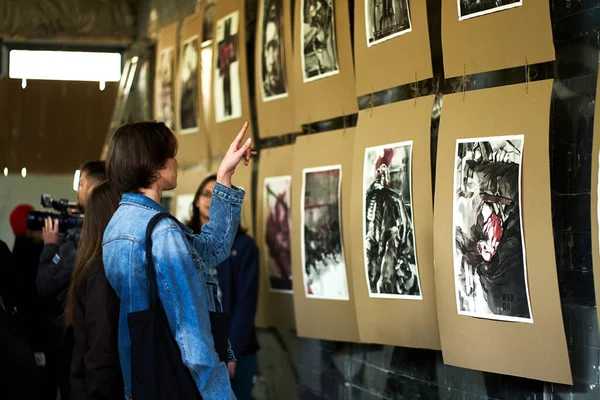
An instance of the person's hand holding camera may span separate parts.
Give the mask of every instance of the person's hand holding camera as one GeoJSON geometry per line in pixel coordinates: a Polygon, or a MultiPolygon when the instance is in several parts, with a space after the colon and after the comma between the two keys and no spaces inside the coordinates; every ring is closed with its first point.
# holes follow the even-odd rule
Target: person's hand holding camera
{"type": "Polygon", "coordinates": [[[58,219],[53,221],[51,217],[45,219],[45,224],[42,230],[43,240],[45,245],[48,244],[60,244],[59,229],[59,223],[58,219]]]}
{"type": "Polygon", "coordinates": [[[227,187],[231,187],[231,178],[235,171],[235,169],[241,160],[244,159],[244,164],[248,166],[251,156],[256,154],[256,152],[251,151],[252,139],[248,138],[242,145],[242,141],[248,128],[248,122],[246,121],[239,133],[230,146],[219,167],[217,174],[217,182],[227,187]]]}

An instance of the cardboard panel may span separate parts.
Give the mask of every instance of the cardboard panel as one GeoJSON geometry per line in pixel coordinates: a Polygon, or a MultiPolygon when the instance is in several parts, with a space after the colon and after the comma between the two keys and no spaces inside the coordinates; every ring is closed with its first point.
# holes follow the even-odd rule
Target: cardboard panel
{"type": "Polygon", "coordinates": [[[350,203],[353,167],[352,158],[355,128],[341,130],[299,137],[293,149],[292,190],[292,266],[294,286],[294,307],[298,336],[350,342],[358,342],[359,338],[353,291],[353,277],[350,271],[353,260],[349,240],[351,233],[349,222],[352,218],[350,203]],[[309,298],[305,295],[301,248],[301,226],[303,169],[338,164],[342,166],[341,199],[341,212],[342,238],[344,242],[346,270],[349,292],[349,300],[329,300],[309,298]]]}
{"type": "Polygon", "coordinates": [[[549,61],[555,59],[549,8],[549,2],[545,0],[524,0],[522,6],[508,9],[459,21],[457,0],[442,0],[442,35],[444,71],[446,77],[453,77],[472,74],[482,72],[507,68],[549,61]]]}
{"type": "Polygon", "coordinates": [[[271,137],[289,133],[301,131],[301,127],[295,121],[293,78],[292,19],[292,9],[291,0],[258,0],[258,32],[255,45],[255,94],[259,131],[259,137],[271,137]],[[267,68],[264,56],[268,40],[279,43],[281,47],[276,47],[280,57],[268,57],[275,58],[273,70],[278,70],[286,90],[281,94],[276,90],[271,93],[265,93],[263,86],[263,68],[267,68]],[[275,10],[274,15],[269,14],[269,5],[275,10]],[[268,24],[269,32],[265,33],[268,24]],[[274,31],[273,27],[278,27],[274,31]],[[277,34],[272,33],[277,30],[277,34]]]}
{"type": "Polygon", "coordinates": [[[303,19],[303,13],[301,8],[303,1],[297,0],[294,16],[294,49],[298,49],[294,54],[294,75],[296,119],[296,124],[300,125],[325,120],[358,112],[354,79],[354,72],[350,34],[350,24],[348,4],[347,0],[330,0],[334,2],[335,28],[335,38],[339,69],[339,73],[320,79],[304,83],[302,60],[302,46],[301,39],[303,19]]]}
{"type": "MultiPolygon", "coordinates": [[[[257,244],[260,250],[260,286],[257,316],[257,326],[264,327],[273,327],[285,329],[295,329],[295,323],[292,293],[283,293],[270,290],[269,276],[267,263],[268,251],[265,241],[266,230],[265,225],[267,216],[264,209],[264,186],[265,178],[292,175],[292,168],[293,146],[284,146],[261,151],[257,187],[257,216],[256,220],[257,244]]],[[[291,193],[290,204],[298,198],[297,194],[291,193]]]]}
{"type": "Polygon", "coordinates": [[[401,0],[402,4],[408,4],[410,20],[410,31],[375,44],[368,46],[365,13],[368,18],[373,18],[370,12],[366,12],[365,5],[374,0],[356,0],[355,5],[355,30],[354,34],[356,81],[356,92],[357,96],[367,95],[381,90],[430,78],[433,76],[432,70],[427,17],[426,0],[401,0]]]}
{"type": "Polygon", "coordinates": [[[178,77],[178,57],[177,36],[179,25],[177,22],[164,28],[159,31],[156,49],[156,61],[154,87],[154,119],[165,123],[172,130],[176,130],[176,116],[175,107],[176,102],[175,89],[175,83],[178,77]]]}
{"type": "MultiPolygon", "coordinates": [[[[212,128],[209,132],[211,147],[213,155],[221,155],[225,154],[231,142],[236,136],[243,125],[245,121],[250,121],[251,112],[250,111],[248,87],[246,47],[245,20],[245,1],[241,0],[230,0],[216,2],[214,27],[213,28],[213,67],[211,83],[212,109],[213,111],[211,117],[213,123],[212,128]],[[219,39],[217,35],[219,20],[237,11],[237,32],[234,36],[236,58],[239,65],[239,92],[241,108],[241,112],[239,117],[221,122],[217,122],[218,104],[215,95],[215,90],[223,90],[217,87],[219,85],[217,68],[219,60],[219,39]]],[[[248,129],[247,137],[253,137],[251,125],[248,129]]],[[[232,101],[236,101],[235,90],[232,90],[232,101]]],[[[235,78],[231,78],[232,86],[234,83],[235,78]]],[[[234,69],[229,71],[235,73],[234,69]]]]}
{"type": "MultiPolygon", "coordinates": [[[[600,117],[594,119],[594,130],[592,154],[591,192],[591,213],[592,239],[592,260],[595,268],[594,279],[594,283],[596,294],[596,299],[600,299],[600,273],[597,272],[600,265],[600,215],[598,207],[599,201],[599,179],[600,165],[599,161],[600,157],[600,117]]],[[[599,100],[600,92],[600,79],[598,79],[596,94],[595,116],[600,116],[600,106],[599,100]]],[[[596,306],[598,315],[598,321],[600,321],[600,308],[596,306]]]]}
{"type": "MultiPolygon", "coordinates": [[[[177,127],[176,133],[179,141],[179,150],[177,156],[179,165],[183,167],[201,162],[207,160],[209,156],[209,152],[206,129],[204,122],[205,117],[202,105],[202,88],[200,52],[201,51],[203,20],[204,13],[200,11],[184,19],[181,27],[179,59],[179,72],[175,81],[175,104],[177,127]],[[193,54],[193,49],[197,50],[195,58],[196,64],[195,72],[196,76],[195,82],[196,86],[195,91],[195,107],[197,122],[196,128],[182,128],[181,114],[182,86],[182,79],[181,74],[184,68],[182,64],[186,56],[185,51],[186,45],[190,47],[188,58],[193,54]]],[[[188,122],[184,122],[184,127],[188,126],[188,122]]],[[[188,62],[194,63],[190,59],[188,62]]]]}
{"type": "MultiPolygon", "coordinates": [[[[376,108],[360,111],[354,147],[351,220],[352,236],[352,269],[356,310],[361,342],[388,344],[398,346],[437,349],[441,349],[437,321],[434,281],[433,256],[433,214],[430,151],[430,132],[431,112],[434,96],[421,97],[416,101],[399,102],[376,108]],[[367,276],[364,253],[365,243],[364,223],[365,219],[365,204],[363,192],[365,152],[366,148],[407,141],[412,141],[412,175],[409,182],[401,182],[412,186],[412,204],[408,204],[412,214],[415,247],[416,251],[417,278],[420,284],[420,300],[416,297],[408,298],[388,298],[370,297],[370,286],[367,276]],[[401,129],[394,121],[402,121],[401,129]]],[[[396,165],[390,166],[389,170],[394,171],[396,165]]],[[[382,294],[390,292],[382,290],[382,294]]]]}
{"type": "Polygon", "coordinates": [[[438,318],[444,362],[451,365],[565,384],[572,383],[558,288],[551,217],[549,151],[549,117],[552,80],[528,83],[528,94],[524,84],[470,92],[445,96],[439,135],[435,199],[434,240],[435,272],[438,318]],[[524,141],[521,176],[521,212],[526,258],[527,278],[533,323],[520,323],[475,318],[458,314],[455,292],[453,253],[453,187],[456,140],[465,138],[504,136],[507,135],[524,135],[524,141]]]}

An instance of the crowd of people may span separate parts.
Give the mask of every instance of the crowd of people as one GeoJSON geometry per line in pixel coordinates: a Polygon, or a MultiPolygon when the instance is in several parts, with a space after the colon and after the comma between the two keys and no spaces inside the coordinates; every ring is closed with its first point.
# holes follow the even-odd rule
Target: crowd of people
{"type": "Polygon", "coordinates": [[[165,399],[169,398],[224,399],[250,399],[257,367],[256,354],[259,348],[254,326],[258,293],[258,249],[239,222],[245,192],[231,184],[231,177],[239,163],[249,164],[251,139],[244,141],[247,122],[230,146],[217,171],[202,182],[194,198],[192,219],[183,224],[160,205],[161,192],[177,187],[177,138],[163,122],[138,122],[122,126],[112,136],[106,161],[91,161],[82,166],[77,198],[84,213],[83,225],[62,232],[57,221],[49,216],[41,232],[28,229],[28,215],[32,207],[23,203],[15,207],[9,216],[15,239],[12,249],[0,240],[0,350],[2,354],[0,388],[0,398],[57,399],[57,391],[62,399],[165,399]]]}

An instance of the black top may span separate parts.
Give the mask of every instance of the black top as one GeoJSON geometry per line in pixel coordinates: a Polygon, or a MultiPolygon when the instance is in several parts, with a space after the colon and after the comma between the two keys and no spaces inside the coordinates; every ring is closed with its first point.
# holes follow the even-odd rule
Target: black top
{"type": "Polygon", "coordinates": [[[76,290],[76,296],[73,312],[73,327],[75,340],[72,359],[71,374],[72,398],[77,400],[90,399],[117,399],[122,400],[124,396],[124,387],[118,352],[118,328],[120,300],[106,278],[102,262],[100,258],[91,267],[86,276],[79,284],[76,290]]]}

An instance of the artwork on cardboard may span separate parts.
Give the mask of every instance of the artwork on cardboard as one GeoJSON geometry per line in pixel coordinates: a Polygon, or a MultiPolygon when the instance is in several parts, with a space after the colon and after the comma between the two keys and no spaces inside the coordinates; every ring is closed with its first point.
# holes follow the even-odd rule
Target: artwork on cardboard
{"type": "Polygon", "coordinates": [[[458,314],[507,321],[533,322],[528,290],[525,249],[522,226],[521,199],[521,171],[524,135],[460,139],[456,143],[454,180],[453,227],[454,271],[458,314]]]}
{"type": "Polygon", "coordinates": [[[156,78],[158,81],[156,86],[157,90],[156,96],[155,115],[155,119],[158,121],[164,122],[169,128],[174,129],[174,94],[173,86],[174,80],[174,47],[169,47],[160,51],[159,56],[158,71],[157,69],[156,78]]]}
{"type": "Polygon", "coordinates": [[[413,215],[412,188],[412,141],[403,142],[368,148],[365,151],[363,175],[363,216],[364,260],[367,283],[370,297],[409,299],[422,299],[418,267],[413,215]]]}
{"type": "Polygon", "coordinates": [[[409,32],[412,30],[408,0],[363,0],[365,7],[365,21],[367,45],[369,47],[394,38],[409,32]]]}
{"type": "Polygon", "coordinates": [[[259,35],[260,79],[260,85],[263,101],[269,101],[287,97],[288,96],[286,79],[283,22],[283,0],[261,0],[259,31],[259,35]]]}
{"type": "Polygon", "coordinates": [[[338,57],[336,48],[335,23],[334,0],[301,0],[301,47],[302,51],[301,56],[303,75],[303,82],[308,82],[334,75],[339,73],[338,57]]]}
{"type": "Polygon", "coordinates": [[[457,0],[458,6],[459,20],[461,21],[467,19],[484,15],[508,9],[520,6],[522,6],[522,0],[457,0]]]}
{"type": "Polygon", "coordinates": [[[341,219],[341,189],[342,169],[341,165],[304,169],[301,200],[301,226],[301,245],[302,265],[305,293],[307,297],[334,300],[349,300],[349,294],[342,236],[341,219]]]}
{"type": "Polygon", "coordinates": [[[240,81],[239,42],[239,12],[236,11],[218,20],[216,29],[215,52],[214,94],[215,104],[215,120],[218,123],[242,117],[242,111],[240,81]]]}
{"type": "Polygon", "coordinates": [[[291,243],[290,234],[291,219],[290,221],[291,176],[266,177],[264,181],[263,207],[265,219],[263,223],[265,228],[264,245],[265,250],[263,255],[269,279],[270,291],[292,293],[291,243]]]}
{"type": "Polygon", "coordinates": [[[180,69],[180,133],[185,134],[197,131],[199,124],[199,96],[198,85],[199,63],[199,40],[198,36],[192,36],[183,43],[182,50],[180,69]]]}

